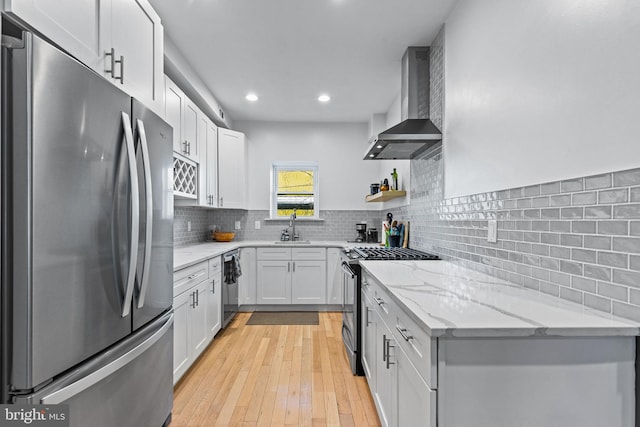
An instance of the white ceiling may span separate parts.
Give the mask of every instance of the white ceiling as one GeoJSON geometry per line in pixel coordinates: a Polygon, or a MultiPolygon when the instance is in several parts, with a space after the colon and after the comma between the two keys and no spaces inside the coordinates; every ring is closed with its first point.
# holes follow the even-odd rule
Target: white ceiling
{"type": "Polygon", "coordinates": [[[162,19],[166,35],[172,40],[233,120],[298,121],[334,121],[367,122],[372,114],[385,112],[400,91],[400,59],[407,46],[430,45],[456,0],[153,0],[149,0],[162,19]],[[322,93],[330,94],[332,100],[326,104],[319,103],[316,98],[322,93]],[[244,98],[248,92],[256,93],[260,99],[252,104],[244,98]]]}

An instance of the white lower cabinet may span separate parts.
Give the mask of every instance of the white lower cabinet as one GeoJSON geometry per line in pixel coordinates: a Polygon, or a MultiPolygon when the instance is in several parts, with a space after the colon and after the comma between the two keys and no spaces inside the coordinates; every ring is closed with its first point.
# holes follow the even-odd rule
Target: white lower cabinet
{"type": "Polygon", "coordinates": [[[291,285],[292,281],[291,274],[291,261],[271,261],[257,260],[257,304],[291,304],[291,285]]]}
{"type": "Polygon", "coordinates": [[[205,299],[206,303],[206,317],[207,337],[210,342],[213,339],[217,332],[220,331],[222,323],[222,315],[221,308],[222,300],[221,296],[222,274],[222,267],[221,256],[208,261],[209,265],[209,277],[206,291],[207,295],[205,299]]]}
{"type": "Polygon", "coordinates": [[[189,327],[191,311],[190,305],[193,293],[186,292],[174,298],[173,306],[174,314],[174,334],[173,357],[173,368],[174,384],[180,379],[190,366],[191,357],[189,327]]]}
{"type": "Polygon", "coordinates": [[[361,335],[362,355],[361,359],[365,374],[370,387],[370,388],[375,389],[376,385],[375,380],[375,376],[372,371],[375,366],[375,358],[377,353],[375,352],[376,344],[376,325],[373,304],[370,300],[367,294],[363,291],[362,293],[361,306],[361,319],[362,323],[361,328],[361,335]]]}
{"type": "Polygon", "coordinates": [[[341,260],[340,258],[341,248],[327,248],[327,303],[330,304],[343,305],[343,294],[342,283],[343,273],[341,267],[341,260]]]}
{"type": "Polygon", "coordinates": [[[173,350],[174,360],[174,384],[179,380],[208,345],[221,327],[221,274],[220,257],[213,260],[200,263],[174,273],[174,346],[173,350]],[[209,263],[214,263],[210,267],[209,263]]]}
{"type": "Polygon", "coordinates": [[[326,248],[279,248],[258,248],[257,257],[256,304],[327,304],[326,248]]]}
{"type": "MultiPolygon", "coordinates": [[[[397,331],[398,313],[389,297],[379,288],[372,284],[365,276],[361,301],[362,317],[362,361],[365,374],[383,427],[423,426],[428,427],[436,427],[436,391],[430,389],[421,373],[412,363],[402,347],[403,336],[397,331]]],[[[405,333],[410,342],[413,338],[405,333]]]]}
{"type": "Polygon", "coordinates": [[[194,289],[193,294],[195,300],[192,303],[190,316],[191,324],[190,334],[193,353],[193,359],[197,358],[207,346],[208,340],[206,312],[207,288],[209,281],[207,280],[202,282],[194,289]]]}
{"type": "Polygon", "coordinates": [[[257,274],[256,255],[256,248],[240,248],[240,260],[242,275],[238,278],[239,294],[239,305],[256,305],[256,278],[257,274]]]}
{"type": "Polygon", "coordinates": [[[373,320],[376,324],[375,349],[381,356],[376,358],[374,370],[376,379],[376,384],[374,396],[378,410],[381,423],[383,427],[390,427],[398,425],[395,421],[396,407],[395,402],[397,394],[397,367],[392,357],[397,346],[390,331],[387,328],[377,310],[372,311],[373,320]]]}
{"type": "Polygon", "coordinates": [[[326,304],[326,261],[312,261],[292,261],[291,303],[295,304],[326,304]]]}

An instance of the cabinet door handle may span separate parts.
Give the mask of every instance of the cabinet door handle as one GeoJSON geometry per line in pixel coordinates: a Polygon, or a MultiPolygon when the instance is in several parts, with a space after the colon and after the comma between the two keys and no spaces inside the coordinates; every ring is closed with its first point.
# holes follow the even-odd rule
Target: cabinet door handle
{"type": "Polygon", "coordinates": [[[390,348],[394,348],[395,346],[390,345],[391,339],[387,339],[385,342],[386,350],[386,368],[389,369],[390,367],[390,365],[395,364],[395,362],[391,362],[390,359],[390,348]]]}
{"type": "Polygon", "coordinates": [[[371,324],[370,320],[369,319],[369,311],[372,310],[368,307],[366,307],[365,314],[365,325],[367,326],[371,324]]]}
{"type": "Polygon", "coordinates": [[[384,334],[383,337],[382,354],[382,360],[383,362],[386,361],[386,356],[387,358],[386,351],[386,340],[387,342],[386,334],[384,334]]]}
{"type": "Polygon", "coordinates": [[[220,207],[223,207],[223,197],[220,197],[220,207]]]}
{"type": "Polygon", "coordinates": [[[199,306],[199,291],[197,290],[195,291],[196,299],[196,306],[199,306]]]}
{"type": "Polygon", "coordinates": [[[292,271],[291,270],[291,265],[290,264],[292,263],[288,262],[288,272],[292,271]]]}
{"type": "Polygon", "coordinates": [[[114,80],[119,80],[121,84],[124,84],[124,57],[121,55],[119,60],[115,60],[113,64],[120,64],[120,76],[117,76],[113,75],[114,80]]]}
{"type": "Polygon", "coordinates": [[[190,304],[192,308],[195,308],[196,305],[195,300],[195,296],[193,291],[190,295],[192,299],[192,303],[190,304]]]}
{"type": "Polygon", "coordinates": [[[212,294],[215,294],[215,279],[213,279],[212,282],[212,294]]]}
{"type": "Polygon", "coordinates": [[[187,146],[188,142],[186,139],[182,144],[183,146],[183,150],[181,151],[185,154],[188,154],[187,146]]]}
{"type": "Polygon", "coordinates": [[[293,271],[295,274],[295,260],[293,263],[293,271]]]}
{"type": "Polygon", "coordinates": [[[396,328],[396,330],[400,333],[404,340],[408,342],[409,341],[415,337],[412,336],[407,334],[407,329],[405,328],[401,328],[401,327],[397,325],[396,328]]]}
{"type": "Polygon", "coordinates": [[[115,60],[115,53],[114,48],[109,49],[111,50],[105,52],[105,57],[109,57],[109,62],[110,68],[105,70],[106,73],[111,75],[112,78],[114,78],[115,60]]]}

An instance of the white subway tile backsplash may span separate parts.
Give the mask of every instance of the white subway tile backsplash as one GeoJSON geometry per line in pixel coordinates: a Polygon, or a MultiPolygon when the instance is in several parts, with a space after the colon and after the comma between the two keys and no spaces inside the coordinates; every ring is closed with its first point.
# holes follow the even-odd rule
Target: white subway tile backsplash
{"type": "Polygon", "coordinates": [[[590,189],[595,189],[608,188],[612,186],[612,174],[608,173],[608,174],[597,175],[584,178],[585,189],[589,190],[590,189]]]}
{"type": "Polygon", "coordinates": [[[636,185],[640,185],[640,169],[633,169],[631,170],[617,172],[613,174],[614,186],[616,187],[620,187],[636,185]]]}

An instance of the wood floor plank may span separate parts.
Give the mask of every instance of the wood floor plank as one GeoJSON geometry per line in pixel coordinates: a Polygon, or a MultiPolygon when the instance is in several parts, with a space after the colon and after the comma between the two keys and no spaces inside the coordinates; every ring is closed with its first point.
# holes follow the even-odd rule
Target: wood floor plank
{"type": "Polygon", "coordinates": [[[353,376],[342,345],[341,330],[341,313],[320,313],[320,325],[245,325],[251,313],[238,313],[234,320],[222,331],[175,387],[172,427],[219,426],[380,426],[379,420],[365,378],[353,376]]]}

